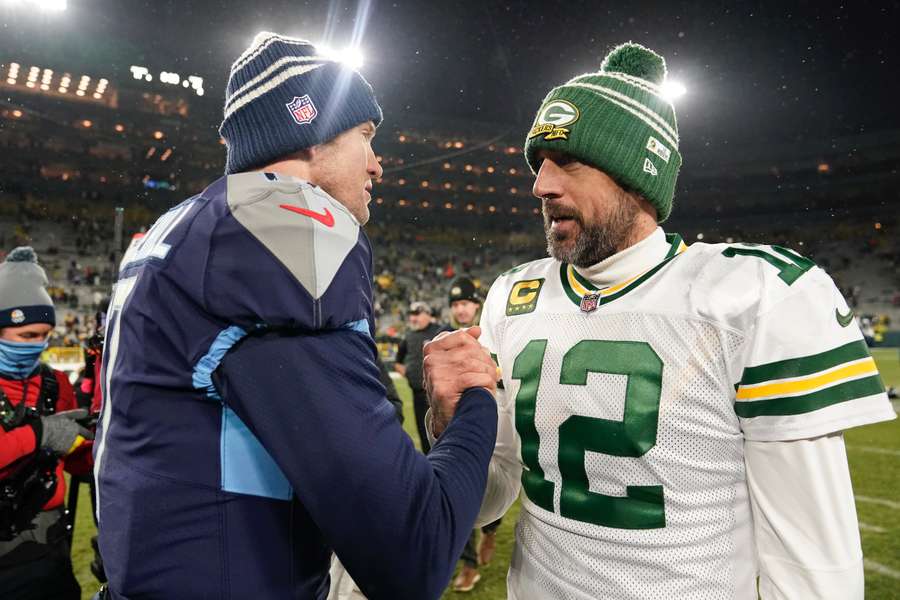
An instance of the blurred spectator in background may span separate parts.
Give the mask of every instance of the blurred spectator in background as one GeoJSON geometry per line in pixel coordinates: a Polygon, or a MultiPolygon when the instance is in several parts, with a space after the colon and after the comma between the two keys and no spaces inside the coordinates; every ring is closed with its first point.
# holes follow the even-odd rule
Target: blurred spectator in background
{"type": "Polygon", "coordinates": [[[408,312],[408,318],[411,329],[400,344],[396,358],[394,369],[406,378],[412,391],[416,424],[419,434],[422,451],[427,454],[430,449],[430,445],[427,436],[424,421],[428,406],[423,377],[423,345],[441,332],[450,329],[435,322],[431,307],[424,302],[417,301],[411,303],[408,312]]]}
{"type": "Polygon", "coordinates": [[[874,344],[875,338],[875,331],[872,317],[867,315],[860,318],[860,327],[866,344],[870,347],[874,344]]]}
{"type": "MultiPolygon", "coordinates": [[[[503,519],[498,519],[481,528],[482,535],[480,545],[478,541],[478,529],[474,530],[468,540],[461,556],[463,566],[453,583],[453,590],[457,592],[469,592],[482,579],[477,567],[487,565],[493,557],[496,544],[496,533],[503,519]]],[[[453,328],[471,327],[479,324],[483,299],[481,292],[473,280],[466,277],[459,277],[451,283],[448,298],[453,328]]],[[[502,385],[499,380],[498,372],[498,385],[502,385]]]]}

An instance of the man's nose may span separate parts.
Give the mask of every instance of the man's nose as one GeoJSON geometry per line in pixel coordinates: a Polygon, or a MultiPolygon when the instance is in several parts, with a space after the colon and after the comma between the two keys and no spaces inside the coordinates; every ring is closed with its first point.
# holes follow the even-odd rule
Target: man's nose
{"type": "Polygon", "coordinates": [[[561,181],[559,175],[561,170],[559,166],[548,158],[543,160],[540,167],[533,186],[532,192],[535,197],[543,199],[547,198],[551,199],[560,197],[562,193],[561,181]]]}

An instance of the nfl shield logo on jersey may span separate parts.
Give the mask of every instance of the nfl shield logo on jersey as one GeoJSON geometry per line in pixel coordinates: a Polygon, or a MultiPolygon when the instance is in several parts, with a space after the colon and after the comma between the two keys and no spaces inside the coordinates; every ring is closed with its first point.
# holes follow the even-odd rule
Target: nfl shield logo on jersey
{"type": "Polygon", "coordinates": [[[588,294],[583,296],[580,303],[580,310],[586,313],[592,312],[597,309],[599,302],[600,294],[588,294]]]}
{"type": "Polygon", "coordinates": [[[317,117],[317,109],[308,95],[304,95],[300,97],[294,97],[292,101],[286,104],[286,106],[295,122],[299,125],[308,124],[317,117]]]}

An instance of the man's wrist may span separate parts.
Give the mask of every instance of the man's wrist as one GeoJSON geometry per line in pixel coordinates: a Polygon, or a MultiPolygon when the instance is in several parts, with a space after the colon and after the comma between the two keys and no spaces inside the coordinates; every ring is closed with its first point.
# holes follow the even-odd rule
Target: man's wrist
{"type": "Polygon", "coordinates": [[[425,418],[425,428],[429,443],[433,445],[446,428],[446,424],[440,426],[435,416],[435,412],[433,408],[429,408],[426,413],[425,418]]]}
{"type": "Polygon", "coordinates": [[[435,436],[437,439],[444,432],[449,424],[449,419],[441,418],[439,414],[436,411],[432,418],[432,425],[435,436]]]}

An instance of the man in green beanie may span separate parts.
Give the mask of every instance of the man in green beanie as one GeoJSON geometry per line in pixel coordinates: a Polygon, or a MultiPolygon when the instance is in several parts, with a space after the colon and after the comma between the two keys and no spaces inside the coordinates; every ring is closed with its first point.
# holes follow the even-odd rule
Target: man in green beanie
{"type": "Polygon", "coordinates": [[[597,72],[578,76],[549,92],[526,139],[525,158],[536,176],[534,195],[541,199],[549,258],[526,263],[498,277],[483,306],[481,343],[498,359],[504,390],[498,390],[498,437],[479,523],[497,520],[524,490],[508,583],[509,599],[646,599],[863,598],[863,562],[842,429],[895,418],[878,373],[848,306],[827,274],[809,260],[784,247],[743,244],[686,244],[659,226],[669,216],[681,159],[675,110],[659,91],[667,70],[661,56],[631,42],[613,49],[597,72]]]}

